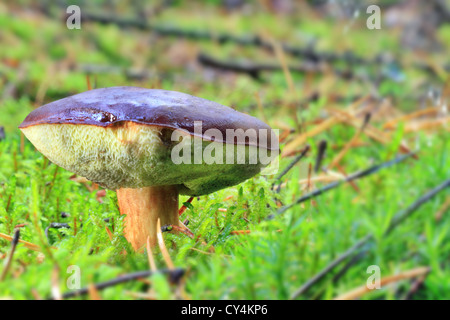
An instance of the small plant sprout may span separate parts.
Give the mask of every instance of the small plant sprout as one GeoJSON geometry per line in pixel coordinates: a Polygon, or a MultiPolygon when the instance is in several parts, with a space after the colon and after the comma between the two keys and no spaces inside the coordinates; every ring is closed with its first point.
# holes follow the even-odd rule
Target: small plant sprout
{"type": "MultiPolygon", "coordinates": [[[[125,236],[136,251],[145,246],[148,236],[153,247],[157,242],[157,222],[160,218],[161,225],[184,226],[179,220],[178,195],[200,196],[240,183],[260,172],[278,154],[278,140],[273,131],[267,124],[255,118],[214,102],[179,92],[131,87],[112,87],[92,90],[47,104],[31,112],[19,127],[25,135],[41,153],[57,165],[110,189],[116,190],[121,214],[125,215],[125,236]]],[[[171,233],[180,229],[173,227],[171,233]]]]}

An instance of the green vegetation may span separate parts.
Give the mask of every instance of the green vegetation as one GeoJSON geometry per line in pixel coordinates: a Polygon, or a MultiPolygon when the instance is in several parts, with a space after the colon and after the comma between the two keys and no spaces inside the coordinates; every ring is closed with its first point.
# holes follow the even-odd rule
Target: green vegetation
{"type": "MultiPolygon", "coordinates": [[[[379,265],[382,278],[420,267],[430,267],[430,272],[425,277],[402,280],[362,295],[361,299],[444,299],[450,297],[450,213],[445,203],[449,198],[448,188],[428,201],[390,233],[385,235],[393,216],[429,190],[450,177],[450,141],[447,112],[442,107],[450,101],[449,82],[443,65],[448,57],[450,29],[447,25],[436,30],[436,37],[443,47],[440,51],[423,53],[419,61],[427,68],[417,68],[418,53],[399,44],[399,33],[388,29],[368,30],[365,26],[365,13],[359,19],[327,19],[310,13],[315,9],[305,4],[300,7],[304,14],[275,13],[256,2],[249,6],[256,13],[226,12],[214,0],[200,10],[198,4],[178,1],[151,17],[152,24],[243,36],[255,33],[304,48],[314,39],[317,51],[341,54],[347,51],[370,60],[385,51],[402,64],[397,66],[388,63],[368,64],[337,62],[324,71],[295,72],[293,67],[303,64],[303,59],[285,53],[286,64],[291,67],[292,86],[282,68],[282,60],[273,51],[252,46],[158,35],[150,31],[84,21],[81,30],[68,30],[64,22],[33,8],[25,11],[25,0],[18,4],[0,3],[0,126],[5,127],[5,139],[0,138],[0,233],[13,236],[15,227],[20,225],[20,239],[40,247],[40,251],[31,250],[22,243],[18,244],[5,279],[0,281],[0,298],[34,299],[51,297],[53,287],[67,293],[68,267],[74,264],[81,269],[81,287],[113,279],[120,275],[150,269],[147,252],[135,254],[123,235],[123,226],[114,191],[107,190],[105,195],[90,182],[81,182],[69,172],[52,164],[23,137],[17,127],[30,111],[45,103],[88,90],[87,78],[93,87],[129,85],[180,91],[228,105],[264,120],[283,135],[282,151],[303,133],[311,131],[333,117],[340,119],[320,133],[312,135],[292,150],[297,154],[309,143],[311,151],[278,182],[277,175],[257,176],[237,186],[194,199],[180,219],[187,220],[194,237],[163,233],[166,247],[175,266],[186,270],[180,284],[171,284],[166,276],[155,274],[146,281],[131,281],[96,292],[102,299],[173,298],[212,299],[289,299],[297,289],[360,239],[372,233],[374,239],[340,265],[298,299],[331,299],[367,283],[369,265],[379,265]],[[326,185],[331,180],[315,181],[314,177],[347,175],[393,158],[407,148],[418,151],[417,156],[295,206],[271,220],[267,217],[307,192],[308,167],[315,165],[319,142],[326,139],[328,146],[322,164],[326,168],[354,136],[366,112],[371,112],[370,129],[382,132],[385,142],[364,130],[332,172],[312,173],[311,191],[326,185]],[[257,79],[248,74],[203,67],[196,59],[198,53],[204,53],[221,61],[278,65],[279,71],[262,71],[257,79]],[[390,131],[384,127],[391,119],[432,106],[437,111],[424,116],[398,122],[390,131]],[[335,76],[332,69],[351,71],[367,80],[335,76]],[[353,103],[355,119],[345,121],[338,117],[339,111],[348,113],[353,103]],[[49,228],[51,223],[67,223],[70,228],[49,228]],[[403,81],[394,80],[393,73],[401,74],[403,81]],[[281,183],[280,193],[271,187],[281,183]],[[250,230],[243,235],[232,231],[250,230]],[[423,281],[416,291],[417,281],[423,281]],[[359,125],[348,125],[353,120],[359,125]]],[[[0,237],[0,262],[6,262],[10,254],[11,242],[0,237]]],[[[168,268],[159,247],[152,252],[159,270],[168,268]]],[[[280,157],[280,172],[294,159],[293,154],[280,157]]],[[[108,9],[101,5],[86,5],[86,11],[103,13],[108,9]]],[[[126,19],[136,14],[131,7],[116,8],[126,19]]],[[[50,11],[61,15],[64,10],[53,6],[50,11]]],[[[94,298],[92,292],[81,298],[94,298]]]]}

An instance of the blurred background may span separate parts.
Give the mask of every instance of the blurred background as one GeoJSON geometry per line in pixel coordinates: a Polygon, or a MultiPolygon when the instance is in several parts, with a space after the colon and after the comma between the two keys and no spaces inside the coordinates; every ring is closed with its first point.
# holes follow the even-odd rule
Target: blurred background
{"type": "Polygon", "coordinates": [[[289,116],[295,120],[315,117],[299,104],[327,100],[347,102],[366,95],[385,101],[382,106],[394,105],[401,110],[414,110],[438,99],[448,66],[446,56],[449,40],[449,13],[446,1],[318,1],[267,0],[253,1],[226,0],[220,1],[83,1],[67,3],[63,1],[3,1],[1,5],[1,62],[2,104],[24,112],[14,120],[2,119],[8,130],[14,128],[30,108],[60,98],[87,90],[87,76],[93,88],[117,85],[132,85],[184,91],[235,106],[241,110],[252,112],[256,107],[258,98],[264,108],[267,116],[286,112],[282,102],[297,104],[289,116]],[[74,21],[74,16],[66,11],[70,4],[78,5],[82,16],[79,29],[68,29],[67,25],[74,21]],[[367,14],[367,7],[378,4],[380,29],[368,29],[367,24],[375,22],[374,10],[367,14]],[[288,77],[283,71],[285,67],[290,70],[288,77]]]}
{"type": "MultiPolygon", "coordinates": [[[[37,230],[48,228],[53,221],[63,222],[61,211],[71,212],[70,231],[51,227],[49,241],[41,244],[59,247],[60,262],[86,265],[84,284],[108,279],[121,273],[144,269],[147,260],[129,254],[125,264],[118,250],[112,248],[102,224],[97,246],[98,257],[95,268],[78,250],[75,242],[84,243],[74,231],[78,220],[94,230],[99,225],[86,223],[87,212],[104,212],[104,218],[115,216],[118,224],[120,220],[113,193],[86,188],[69,173],[58,172],[26,141],[17,128],[29,112],[46,103],[95,88],[115,86],[136,86],[179,91],[218,102],[259,118],[280,131],[281,152],[280,172],[309,145],[307,155],[282,177],[256,178],[244,185],[194,201],[189,208],[192,232],[205,238],[206,247],[198,240],[169,237],[171,254],[177,266],[191,271],[186,280],[186,295],[195,299],[248,299],[333,298],[365,283],[367,265],[380,265],[384,277],[410,270],[421,271],[388,289],[366,295],[362,298],[449,298],[450,278],[447,267],[450,260],[449,200],[448,189],[388,236],[386,232],[395,213],[413,202],[423,193],[450,176],[448,103],[450,96],[450,1],[439,0],[369,1],[345,0],[219,0],[197,1],[170,0],[140,1],[10,1],[0,2],[0,181],[1,233],[12,235],[14,227],[23,224],[22,238],[31,242],[42,241],[37,230]],[[293,207],[280,219],[268,223],[264,218],[307,192],[372,165],[412,151],[420,151],[413,159],[373,178],[342,187],[337,191],[293,207]],[[317,289],[299,294],[295,291],[341,253],[367,234],[374,235],[374,242],[339,272],[321,282],[317,289]],[[231,231],[258,229],[245,239],[231,231]],[[91,206],[87,210],[74,204],[77,196],[91,206]],[[223,210],[232,211],[235,224],[231,225],[223,210]],[[33,207],[41,214],[36,223],[32,223],[33,207]],[[71,261],[68,252],[77,252],[78,262],[71,261]],[[60,192],[43,200],[49,189],[60,192]],[[273,235],[269,230],[290,230],[273,235]],[[67,10],[70,5],[78,6],[81,16],[76,9],[67,10]],[[69,193],[72,198],[66,202],[63,193],[69,193]],[[213,219],[219,207],[224,213],[213,219]]],[[[22,249],[17,254],[18,263],[8,281],[0,285],[0,295],[13,298],[38,298],[50,293],[55,258],[36,264],[37,254],[22,249]],[[39,284],[27,269],[47,280],[39,284]]],[[[103,292],[105,298],[137,298],[137,294],[124,294],[121,288],[103,292]]],[[[7,260],[10,242],[4,238],[0,242],[0,258],[7,260]]],[[[160,298],[173,298],[178,294],[170,286],[155,295],[160,298]]],[[[118,226],[114,237],[125,247],[118,226]]],[[[126,290],[139,292],[143,289],[135,284],[126,290]]],[[[65,273],[59,272],[62,291],[65,273]]]]}

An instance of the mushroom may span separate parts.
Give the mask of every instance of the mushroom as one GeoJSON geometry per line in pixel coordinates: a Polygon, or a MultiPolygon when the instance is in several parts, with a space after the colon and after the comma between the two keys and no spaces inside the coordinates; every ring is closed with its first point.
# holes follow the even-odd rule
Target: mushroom
{"type": "Polygon", "coordinates": [[[120,212],[125,216],[125,236],[136,251],[145,245],[148,237],[152,246],[157,243],[157,222],[183,227],[178,218],[178,194],[194,196],[204,195],[242,182],[260,172],[278,153],[278,140],[269,126],[260,120],[214,102],[179,92],[135,87],[111,87],[92,90],[47,104],[31,112],[19,127],[32,144],[53,163],[109,189],[116,190],[120,212]]]}

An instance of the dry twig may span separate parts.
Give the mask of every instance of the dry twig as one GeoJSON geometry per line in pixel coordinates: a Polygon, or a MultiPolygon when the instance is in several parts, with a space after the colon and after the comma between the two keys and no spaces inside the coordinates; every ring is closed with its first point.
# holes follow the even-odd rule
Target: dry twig
{"type": "MultiPolygon", "coordinates": [[[[383,286],[405,279],[413,278],[425,275],[430,271],[430,267],[419,267],[414,269],[402,272],[398,274],[389,276],[381,279],[380,281],[380,285],[383,286]]],[[[369,292],[374,289],[370,289],[366,284],[362,286],[354,289],[335,298],[334,300],[351,300],[356,299],[369,292]]]]}
{"type": "MultiPolygon", "coordinates": [[[[295,299],[304,294],[315,284],[321,280],[338,265],[344,261],[373,239],[373,235],[369,234],[360,240],[345,252],[336,258],[318,273],[310,279],[291,295],[291,299],[295,299]]],[[[448,179],[423,195],[414,202],[408,207],[400,211],[394,216],[384,234],[386,236],[391,232],[403,221],[414,213],[421,205],[430,200],[439,193],[449,187],[450,187],[450,179],[448,179]]]]}
{"type": "Polygon", "coordinates": [[[19,241],[20,233],[20,229],[16,228],[18,229],[15,229],[14,235],[11,242],[11,249],[7,259],[5,262],[4,268],[0,276],[0,281],[2,281],[5,279],[11,265],[12,260],[15,252],[16,247],[19,241]]]}

